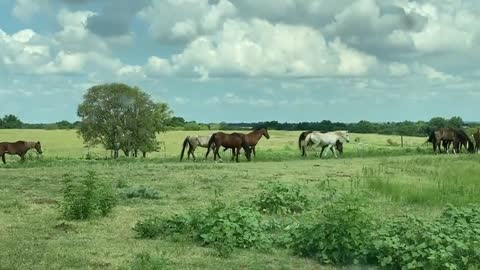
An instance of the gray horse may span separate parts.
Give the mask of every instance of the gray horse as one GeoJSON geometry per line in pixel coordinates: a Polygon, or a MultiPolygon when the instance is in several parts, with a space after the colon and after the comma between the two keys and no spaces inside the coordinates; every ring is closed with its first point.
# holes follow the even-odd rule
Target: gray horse
{"type": "Polygon", "coordinates": [[[180,158],[180,161],[184,160],[183,159],[185,150],[188,144],[189,149],[188,150],[188,159],[190,159],[190,154],[192,157],[194,161],[196,158],[194,154],[195,151],[197,147],[208,148],[208,143],[211,136],[203,136],[193,135],[191,136],[187,136],[184,140],[180,158]]]}

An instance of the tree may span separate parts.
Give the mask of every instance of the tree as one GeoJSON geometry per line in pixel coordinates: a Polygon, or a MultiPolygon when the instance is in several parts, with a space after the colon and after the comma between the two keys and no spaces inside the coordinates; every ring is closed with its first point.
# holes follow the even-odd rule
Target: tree
{"type": "Polygon", "coordinates": [[[17,116],[10,114],[9,115],[5,115],[1,121],[0,122],[0,128],[11,129],[18,129],[22,128],[23,124],[17,116]]]}
{"type": "Polygon", "coordinates": [[[448,120],[448,126],[454,128],[462,128],[464,126],[464,122],[462,118],[457,116],[458,117],[453,117],[448,120]]]}
{"type": "Polygon", "coordinates": [[[138,87],[133,87],[123,84],[114,83],[95,86],[89,89],[85,95],[83,103],[79,105],[77,113],[81,120],[79,133],[83,138],[85,143],[89,145],[95,145],[99,144],[103,145],[105,149],[113,151],[113,157],[117,158],[120,150],[123,150],[126,155],[132,153],[136,154],[138,150],[145,152],[158,150],[158,143],[156,140],[156,134],[166,130],[166,126],[171,116],[171,112],[166,103],[156,103],[152,101],[149,95],[143,92],[138,87]]]}

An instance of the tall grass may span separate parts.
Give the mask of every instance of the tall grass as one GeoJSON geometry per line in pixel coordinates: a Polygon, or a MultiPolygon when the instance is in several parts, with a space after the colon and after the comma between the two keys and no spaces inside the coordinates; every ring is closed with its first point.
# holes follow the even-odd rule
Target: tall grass
{"type": "Polygon", "coordinates": [[[395,202],[433,206],[439,206],[447,204],[460,205],[466,205],[472,203],[480,203],[480,182],[478,177],[480,174],[480,168],[474,158],[469,162],[465,162],[464,158],[457,159],[453,157],[433,157],[392,163],[392,164],[385,163],[377,167],[363,167],[361,175],[367,188],[388,198],[395,202]]]}

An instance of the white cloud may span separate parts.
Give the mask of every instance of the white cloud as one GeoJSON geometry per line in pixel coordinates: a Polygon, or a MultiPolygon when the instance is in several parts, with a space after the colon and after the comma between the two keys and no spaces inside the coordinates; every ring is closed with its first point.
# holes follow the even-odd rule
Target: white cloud
{"type": "Polygon", "coordinates": [[[322,34],[318,31],[312,28],[304,26],[294,26],[282,24],[272,24],[263,20],[255,19],[247,22],[236,20],[227,20],[220,31],[211,36],[201,36],[190,42],[181,53],[174,55],[169,60],[156,57],[151,57],[146,65],[147,70],[163,74],[173,71],[193,75],[198,74],[203,79],[231,75],[276,77],[277,76],[297,77],[310,76],[330,76],[334,75],[351,76],[366,75],[377,63],[376,58],[360,51],[349,47],[338,39],[327,44],[322,34]]]}
{"type": "Polygon", "coordinates": [[[393,76],[404,76],[410,73],[410,69],[408,66],[408,65],[396,62],[392,62],[388,67],[389,67],[390,74],[393,76]]]}
{"type": "Polygon", "coordinates": [[[34,15],[38,13],[43,9],[48,7],[49,5],[49,0],[15,0],[15,4],[12,11],[12,14],[16,17],[24,21],[26,21],[30,20],[33,16],[34,15]]]}
{"type": "Polygon", "coordinates": [[[237,12],[235,7],[229,0],[221,0],[214,4],[209,4],[209,0],[184,0],[174,1],[154,0],[152,4],[140,12],[140,17],[144,19],[150,26],[150,33],[156,38],[160,40],[179,41],[188,41],[193,39],[200,35],[213,33],[222,23],[227,18],[232,16],[237,12]]]}

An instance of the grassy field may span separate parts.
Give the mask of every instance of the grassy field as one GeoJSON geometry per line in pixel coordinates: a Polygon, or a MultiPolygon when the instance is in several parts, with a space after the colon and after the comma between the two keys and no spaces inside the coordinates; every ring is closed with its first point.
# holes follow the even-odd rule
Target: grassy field
{"type": "MultiPolygon", "coordinates": [[[[480,155],[432,155],[430,145],[424,144],[426,138],[405,137],[405,148],[394,145],[401,142],[399,137],[368,134],[351,134],[351,142],[344,145],[345,155],[339,159],[329,158],[320,160],[311,154],[307,159],[300,158],[297,144],[298,132],[270,131],[271,140],[262,139],[257,148],[257,159],[253,162],[246,162],[244,156],[239,164],[230,162],[216,163],[212,161],[178,162],[182,140],[189,134],[208,134],[208,132],[169,132],[158,136],[166,148],[143,159],[102,160],[110,154],[100,149],[85,149],[74,131],[16,130],[0,130],[0,141],[41,140],[45,154],[38,159],[33,153],[25,163],[18,162],[18,157],[7,156],[7,165],[0,165],[0,269],[129,269],[137,254],[145,253],[167,260],[170,269],[335,269],[335,267],[320,265],[317,261],[296,256],[287,248],[274,248],[268,251],[238,249],[228,258],[218,256],[214,249],[200,245],[182,237],[162,237],[158,239],[139,239],[132,229],[138,221],[151,216],[165,217],[208,206],[212,200],[220,200],[229,204],[252,200],[260,191],[260,185],[272,181],[288,184],[298,184],[314,206],[322,205],[326,195],[333,189],[338,193],[365,193],[368,207],[379,216],[392,217],[407,213],[426,219],[434,218],[447,204],[462,205],[480,202],[480,184],[478,180],[480,155]],[[124,189],[144,186],[159,193],[157,199],[119,197],[118,204],[109,215],[82,221],[72,221],[63,219],[59,206],[63,199],[63,181],[67,174],[74,179],[80,179],[88,171],[94,171],[100,181],[110,184],[120,194],[124,189]],[[101,158],[97,160],[84,159],[89,151],[101,158]]],[[[205,149],[198,149],[198,157],[205,153],[205,149]]],[[[302,220],[302,215],[294,217],[302,220]]]]}

